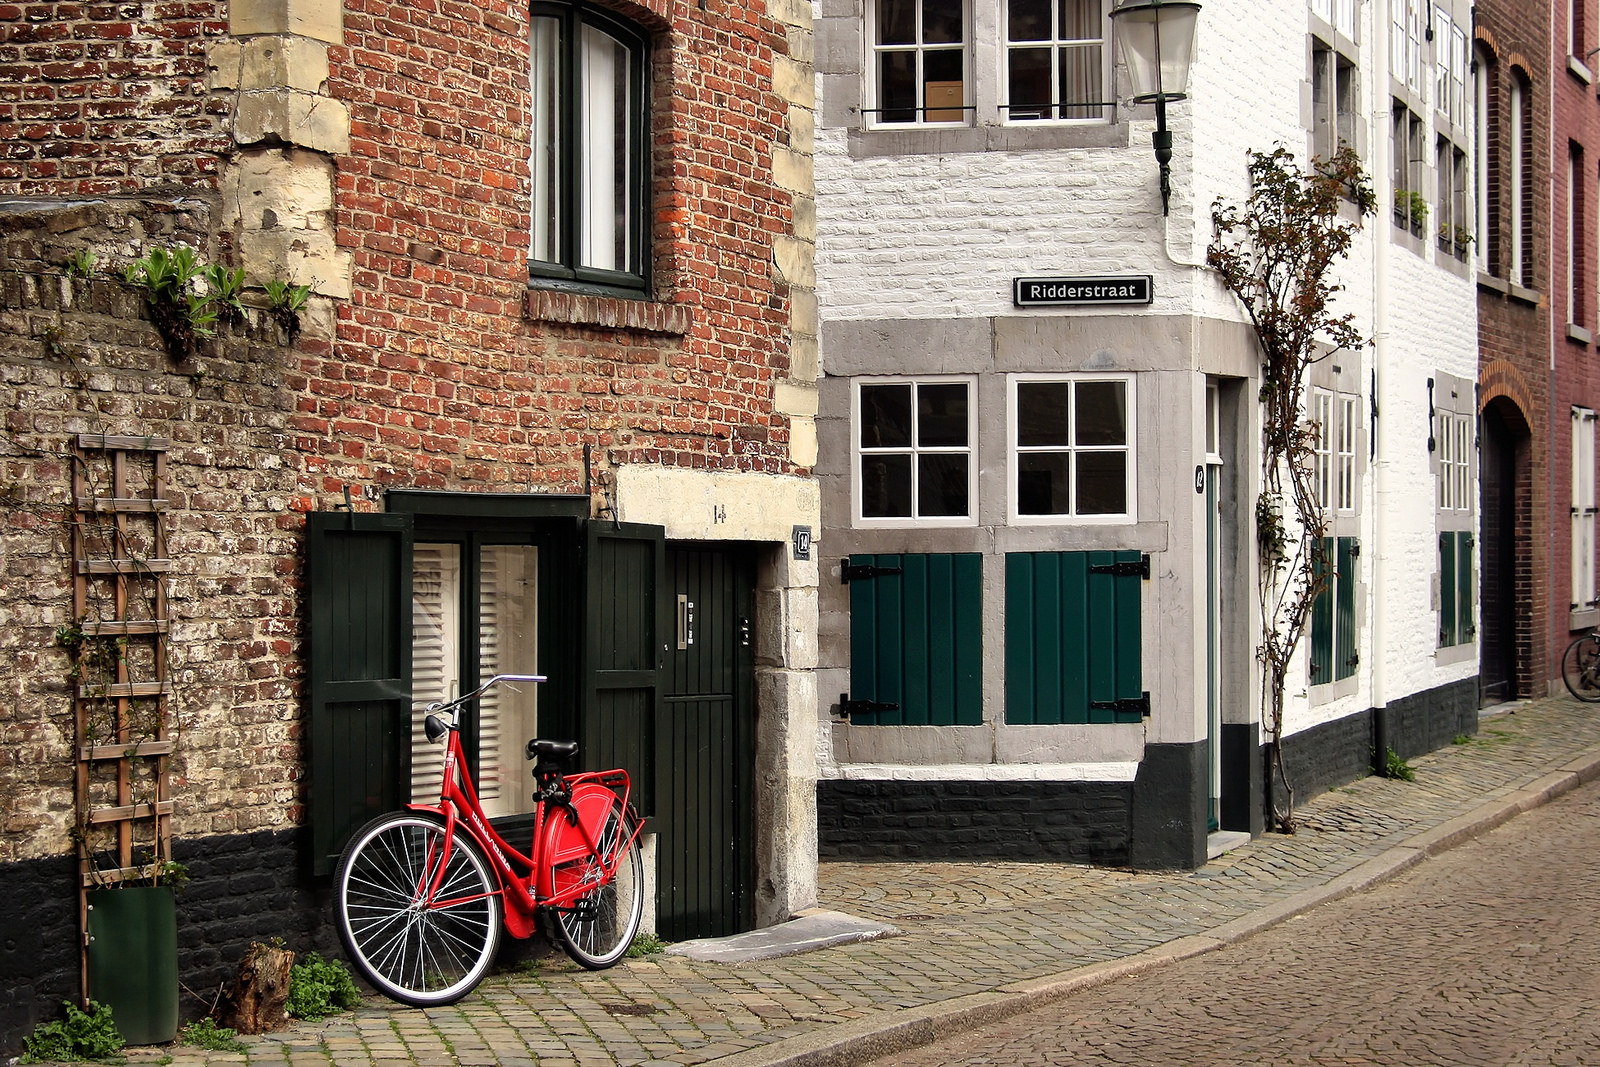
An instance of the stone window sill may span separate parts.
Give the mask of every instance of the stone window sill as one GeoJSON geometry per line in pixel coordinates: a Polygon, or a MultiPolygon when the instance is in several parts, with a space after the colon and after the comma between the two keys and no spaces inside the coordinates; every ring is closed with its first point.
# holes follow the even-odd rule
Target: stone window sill
{"type": "Polygon", "coordinates": [[[604,295],[572,293],[540,288],[529,288],[523,312],[528,319],[540,322],[550,322],[680,336],[686,335],[693,326],[693,310],[685,305],[604,295]]]}

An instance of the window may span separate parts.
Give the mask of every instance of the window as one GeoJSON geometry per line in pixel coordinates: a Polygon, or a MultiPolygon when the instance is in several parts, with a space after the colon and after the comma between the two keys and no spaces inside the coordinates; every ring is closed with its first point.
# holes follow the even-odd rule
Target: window
{"type": "Polygon", "coordinates": [[[642,35],[603,12],[583,6],[539,2],[533,5],[530,35],[532,115],[530,273],[538,278],[565,280],[603,288],[638,291],[645,287],[644,261],[646,115],[644,78],[646,46],[642,35]]]}
{"type": "Polygon", "coordinates": [[[904,520],[972,520],[975,470],[972,443],[975,437],[975,406],[972,402],[973,383],[969,380],[931,379],[910,381],[858,379],[855,395],[857,517],[865,522],[904,520]]]}
{"type": "Polygon", "coordinates": [[[1445,123],[1458,127],[1465,126],[1465,80],[1469,54],[1465,32],[1453,23],[1450,13],[1442,6],[1435,9],[1434,38],[1437,61],[1435,67],[1434,106],[1445,123]]]}
{"type": "Polygon", "coordinates": [[[1433,437],[1430,442],[1437,458],[1437,480],[1439,649],[1470,645],[1475,641],[1474,548],[1475,541],[1476,485],[1473,466],[1476,449],[1475,385],[1472,381],[1441,374],[1436,377],[1437,414],[1433,437]]]}
{"type": "Polygon", "coordinates": [[[1394,213],[1395,225],[1418,237],[1422,235],[1428,212],[1427,198],[1423,190],[1427,163],[1425,155],[1423,121],[1405,103],[1395,99],[1392,111],[1392,134],[1394,213]]]}
{"type": "Polygon", "coordinates": [[[1006,723],[1011,724],[1084,724],[1139,722],[1149,707],[1142,687],[1141,648],[1141,600],[1147,561],[1136,551],[1008,553],[1005,557],[1006,723]]]}
{"type": "Polygon", "coordinates": [[[1348,39],[1353,39],[1356,33],[1355,26],[1355,18],[1356,0],[1311,0],[1311,9],[1313,13],[1348,39]]]}
{"type": "MultiPolygon", "coordinates": [[[[423,735],[421,706],[453,698],[494,673],[538,673],[538,547],[527,544],[485,544],[475,537],[463,542],[416,542],[412,573],[412,697],[419,708],[411,735],[411,800],[420,803],[435,802],[439,794],[441,765],[437,746],[423,735]]],[[[478,701],[463,720],[463,735],[477,755],[476,781],[484,811],[493,818],[532,810],[533,781],[524,749],[527,739],[537,735],[537,685],[498,686],[478,701]]]]}
{"type": "Polygon", "coordinates": [[[1588,244],[1584,237],[1586,229],[1584,216],[1587,199],[1584,188],[1585,168],[1581,146],[1569,142],[1566,207],[1567,211],[1566,245],[1567,321],[1569,325],[1582,326],[1587,320],[1587,307],[1586,256],[1588,244]]]}
{"type": "Polygon", "coordinates": [[[1007,117],[1013,121],[1042,120],[1098,120],[1104,118],[1105,98],[1103,59],[1104,36],[1101,0],[1009,0],[1007,8],[1007,117]]]}
{"type": "Polygon", "coordinates": [[[1530,116],[1528,112],[1528,86],[1518,71],[1512,79],[1509,102],[1510,168],[1510,280],[1525,287],[1531,283],[1530,269],[1531,245],[1529,228],[1531,217],[1532,173],[1530,116]]]}
{"type": "Polygon", "coordinates": [[[1356,66],[1350,58],[1320,40],[1313,38],[1312,64],[1313,116],[1312,131],[1314,157],[1325,160],[1330,159],[1342,145],[1355,145],[1355,106],[1356,66]]]}
{"type": "Polygon", "coordinates": [[[1436,230],[1438,246],[1441,252],[1465,261],[1468,256],[1473,238],[1470,219],[1467,213],[1467,155],[1448,138],[1440,137],[1437,142],[1436,171],[1438,186],[1436,230]]]}
{"type": "Polygon", "coordinates": [[[1597,597],[1595,558],[1596,553],[1595,530],[1596,517],[1595,410],[1575,406],[1572,410],[1571,541],[1572,611],[1582,611],[1594,609],[1600,601],[1597,597]]]}
{"type": "Polygon", "coordinates": [[[1584,24],[1584,10],[1588,0],[1566,0],[1566,37],[1568,44],[1568,52],[1570,56],[1586,58],[1587,50],[1584,46],[1586,39],[1586,28],[1584,24]]]}
{"type": "Polygon", "coordinates": [[[1359,554],[1358,539],[1350,536],[1320,538],[1313,564],[1313,573],[1321,584],[1312,602],[1310,636],[1310,685],[1321,685],[1341,681],[1353,676],[1359,663],[1359,655],[1356,646],[1356,590],[1361,582],[1355,562],[1359,554]]]}
{"type": "Polygon", "coordinates": [[[963,0],[874,0],[871,9],[875,122],[882,124],[933,123],[965,123],[969,104],[966,16],[963,0]]]}
{"type": "Polygon", "coordinates": [[[1127,378],[1052,378],[1022,376],[1012,379],[1009,400],[1012,453],[1010,498],[1013,520],[1134,520],[1134,482],[1132,380],[1127,378]]]}
{"type": "Polygon", "coordinates": [[[1414,93],[1420,96],[1424,88],[1424,28],[1426,21],[1422,0],[1390,0],[1390,71],[1395,79],[1402,82],[1414,93]]]}
{"type": "Polygon", "coordinates": [[[1315,425],[1312,456],[1313,494],[1328,519],[1330,536],[1320,539],[1313,566],[1322,584],[1313,601],[1310,626],[1311,684],[1333,683],[1352,676],[1357,665],[1355,596],[1358,580],[1355,561],[1359,553],[1355,536],[1337,536],[1355,529],[1358,502],[1358,464],[1359,398],[1355,393],[1314,386],[1309,393],[1309,416],[1315,425]]]}
{"type": "Polygon", "coordinates": [[[1494,65],[1491,56],[1481,48],[1474,52],[1474,99],[1475,157],[1474,186],[1476,237],[1478,242],[1479,261],[1483,269],[1492,274],[1496,272],[1495,250],[1489,243],[1496,229],[1491,225],[1490,200],[1490,177],[1497,165],[1497,140],[1490,137],[1492,117],[1491,104],[1491,87],[1494,81],[1494,65]]]}

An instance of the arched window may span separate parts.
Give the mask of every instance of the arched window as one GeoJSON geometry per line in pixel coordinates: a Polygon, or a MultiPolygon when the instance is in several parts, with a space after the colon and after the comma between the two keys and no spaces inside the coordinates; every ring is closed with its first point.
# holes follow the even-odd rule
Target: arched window
{"type": "Polygon", "coordinates": [[[530,273],[537,279],[564,280],[590,287],[637,292],[645,290],[644,254],[646,175],[645,38],[640,32],[603,11],[585,5],[541,2],[533,4],[530,36],[532,109],[530,273]]]}

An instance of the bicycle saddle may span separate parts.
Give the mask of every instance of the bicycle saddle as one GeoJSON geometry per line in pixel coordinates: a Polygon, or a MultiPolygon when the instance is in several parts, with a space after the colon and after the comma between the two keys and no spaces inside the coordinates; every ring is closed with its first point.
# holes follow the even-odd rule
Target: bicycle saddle
{"type": "Polygon", "coordinates": [[[564,762],[572,759],[578,753],[578,744],[573,741],[560,741],[534,738],[527,743],[527,758],[531,760],[543,760],[547,759],[564,762]]]}

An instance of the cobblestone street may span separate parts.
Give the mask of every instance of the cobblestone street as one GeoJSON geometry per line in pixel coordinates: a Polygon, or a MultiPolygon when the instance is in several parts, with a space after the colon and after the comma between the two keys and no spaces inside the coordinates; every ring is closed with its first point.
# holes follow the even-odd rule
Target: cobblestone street
{"type": "Polygon", "coordinates": [[[1600,1049],[1600,1017],[1591,1010],[1600,995],[1600,929],[1593,920],[1600,906],[1600,787],[1591,784],[1376,888],[1300,915],[1256,937],[1218,951],[1075,994],[1049,1006],[986,1027],[965,1038],[885,1058],[901,1067],[957,1065],[1242,1064],[1573,1064],[1594,1062],[1600,1049]]]}

